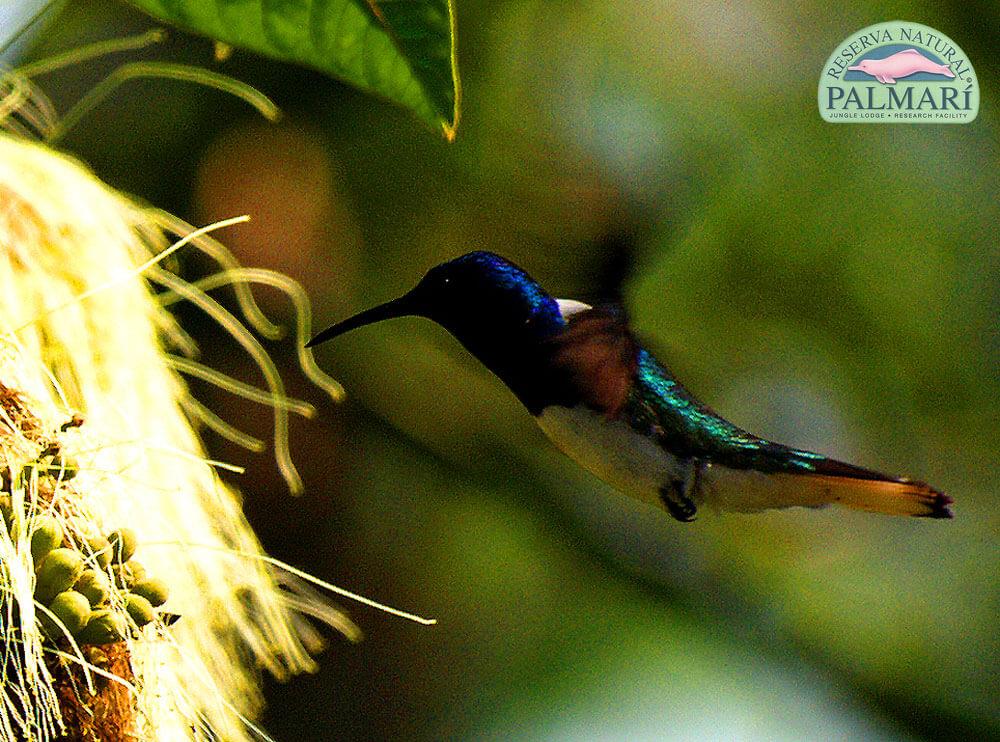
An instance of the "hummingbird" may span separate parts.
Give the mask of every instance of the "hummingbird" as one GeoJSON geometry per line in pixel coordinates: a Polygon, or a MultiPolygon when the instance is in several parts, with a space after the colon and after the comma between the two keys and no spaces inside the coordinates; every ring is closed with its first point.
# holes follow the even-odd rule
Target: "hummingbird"
{"type": "Polygon", "coordinates": [[[528,273],[500,255],[477,250],[432,268],[412,290],[396,299],[361,312],[322,331],[306,344],[311,347],[368,324],[405,316],[425,317],[441,325],[510,389],[557,448],[618,491],[661,508],[679,521],[691,522],[702,505],[717,511],[753,512],[798,506],[815,508],[833,504],[866,511],[905,516],[951,518],[951,498],[924,483],[856,466],[816,453],[776,443],[750,433],[721,417],[692,395],[631,333],[621,310],[551,297],[528,273]]]}

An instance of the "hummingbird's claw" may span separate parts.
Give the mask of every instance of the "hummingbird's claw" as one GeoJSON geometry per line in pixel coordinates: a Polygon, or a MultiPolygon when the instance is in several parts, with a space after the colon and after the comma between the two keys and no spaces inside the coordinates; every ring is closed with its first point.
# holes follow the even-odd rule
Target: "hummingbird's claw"
{"type": "Polygon", "coordinates": [[[670,515],[680,522],[692,522],[696,518],[697,508],[695,503],[685,492],[686,488],[684,480],[674,480],[660,489],[660,498],[670,515]]]}

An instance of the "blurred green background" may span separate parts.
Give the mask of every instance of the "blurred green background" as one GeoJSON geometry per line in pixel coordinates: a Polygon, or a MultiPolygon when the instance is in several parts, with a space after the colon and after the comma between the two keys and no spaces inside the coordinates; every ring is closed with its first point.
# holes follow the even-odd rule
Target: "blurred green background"
{"type": "MultiPolygon", "coordinates": [[[[283,270],[307,285],[320,326],[407,290],[431,265],[472,249],[496,250],[521,264],[557,296],[622,299],[649,345],[704,401],[754,432],[861,464],[926,479],[956,498],[955,521],[902,520],[836,509],[716,516],[685,526],[610,492],[553,450],[506,389],[437,327],[413,318],[358,331],[318,350],[321,364],[348,387],[349,401],[292,426],[293,451],[309,487],[303,499],[289,499],[270,458],[245,454],[208,435],[212,454],[246,466],[246,509],[270,552],[347,588],[439,620],[429,628],[349,605],[368,638],[356,646],[333,637],[318,675],[270,687],[266,726],[279,740],[962,739],[1000,738],[998,705],[1000,346],[1000,123],[997,118],[1000,13],[994,3],[712,2],[459,0],[459,55],[466,103],[458,140],[450,146],[403,111],[314,73],[239,52],[218,65],[208,41],[179,34],[142,56],[204,65],[252,83],[280,103],[285,119],[270,126],[240,102],[203,88],[163,82],[131,82],[85,120],[63,143],[113,185],[197,223],[249,212],[255,221],[222,235],[245,263],[283,270]],[[937,27],[965,48],[981,81],[982,110],[972,125],[827,125],[819,119],[814,94],[823,63],[840,40],[863,26],[897,17],[937,27]]],[[[45,26],[31,54],[37,57],[153,25],[120,3],[76,0],[45,26]]],[[[194,310],[181,310],[211,365],[256,382],[250,363],[194,310]]],[[[61,111],[110,71],[122,58],[87,63],[40,80],[61,111]]],[[[267,412],[194,385],[210,406],[262,436],[269,428],[267,412]]],[[[274,346],[293,392],[324,405],[295,368],[290,342],[274,346]]],[[[280,297],[261,291],[265,306],[279,317],[292,316],[280,297]]],[[[193,278],[208,268],[192,258],[184,267],[193,278]]]]}

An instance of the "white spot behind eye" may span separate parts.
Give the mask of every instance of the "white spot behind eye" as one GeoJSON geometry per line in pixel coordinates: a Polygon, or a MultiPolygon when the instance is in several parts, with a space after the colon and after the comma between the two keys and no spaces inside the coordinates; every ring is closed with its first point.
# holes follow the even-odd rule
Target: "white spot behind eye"
{"type": "Polygon", "coordinates": [[[591,306],[575,300],[565,299],[556,299],[560,312],[564,320],[575,314],[592,308],[591,306]]]}

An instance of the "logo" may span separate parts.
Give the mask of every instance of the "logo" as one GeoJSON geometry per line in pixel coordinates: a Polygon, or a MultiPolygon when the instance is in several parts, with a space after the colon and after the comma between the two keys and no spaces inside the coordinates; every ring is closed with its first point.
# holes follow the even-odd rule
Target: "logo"
{"type": "Polygon", "coordinates": [[[820,78],[818,100],[820,115],[826,122],[841,123],[969,123],[975,119],[979,108],[979,85],[971,63],[960,47],[948,37],[929,27],[917,23],[894,21],[868,26],[845,39],[828,59],[820,78]]]}

